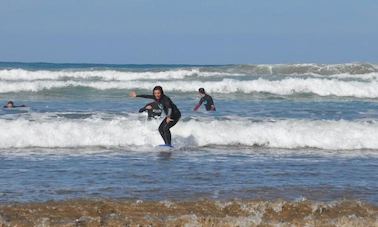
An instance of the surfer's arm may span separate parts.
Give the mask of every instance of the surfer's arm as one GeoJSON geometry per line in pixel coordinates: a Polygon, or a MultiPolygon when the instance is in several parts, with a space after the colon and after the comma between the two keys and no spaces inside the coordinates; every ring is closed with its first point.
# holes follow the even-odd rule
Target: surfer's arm
{"type": "Polygon", "coordinates": [[[168,123],[172,121],[173,121],[171,117],[173,109],[172,108],[170,101],[166,99],[164,99],[163,102],[163,104],[167,111],[166,114],[166,122],[168,123]]]}
{"type": "Polygon", "coordinates": [[[200,108],[201,104],[199,103],[194,107],[193,111],[196,111],[200,108]]]}
{"type": "Polygon", "coordinates": [[[152,95],[136,95],[138,94],[134,91],[131,91],[129,94],[130,97],[138,97],[145,98],[154,99],[154,96],[152,95]]]}
{"type": "Polygon", "coordinates": [[[148,103],[150,104],[145,105],[143,108],[139,109],[139,113],[141,113],[145,111],[153,109],[152,108],[151,104],[153,103],[148,103]]]}
{"type": "Polygon", "coordinates": [[[209,97],[210,110],[213,111],[215,111],[216,108],[215,107],[214,101],[213,101],[212,97],[209,97]]]}
{"type": "Polygon", "coordinates": [[[170,118],[171,118],[172,110],[172,108],[168,108],[167,113],[167,117],[170,118]]]}
{"type": "Polygon", "coordinates": [[[169,101],[168,100],[164,100],[163,105],[165,106],[166,110],[167,110],[166,115],[167,118],[171,118],[172,112],[172,107],[169,101]]]}
{"type": "Polygon", "coordinates": [[[173,119],[171,117],[172,112],[172,108],[168,108],[167,112],[166,121],[168,123],[173,121],[173,119]]]}
{"type": "Polygon", "coordinates": [[[203,102],[203,98],[201,98],[198,104],[194,107],[193,111],[197,111],[199,109],[203,102]]]}
{"type": "Polygon", "coordinates": [[[134,97],[146,98],[150,99],[154,99],[154,96],[152,95],[137,95],[134,97]]]}

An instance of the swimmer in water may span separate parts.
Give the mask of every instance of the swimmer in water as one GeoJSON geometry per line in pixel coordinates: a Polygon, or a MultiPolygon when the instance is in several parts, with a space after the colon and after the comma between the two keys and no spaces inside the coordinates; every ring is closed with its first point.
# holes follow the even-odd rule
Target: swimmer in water
{"type": "Polygon", "coordinates": [[[22,107],[27,107],[25,105],[15,106],[13,101],[8,101],[6,105],[3,106],[3,108],[9,108],[9,109],[13,108],[22,107]]]}
{"type": "Polygon", "coordinates": [[[198,104],[194,107],[193,111],[197,111],[203,103],[207,111],[216,111],[216,110],[212,97],[206,93],[204,88],[199,88],[199,90],[198,90],[201,97],[201,98],[198,104]]]}
{"type": "Polygon", "coordinates": [[[131,97],[137,97],[153,99],[159,104],[161,105],[164,112],[165,112],[166,116],[159,126],[159,131],[164,141],[166,146],[171,146],[171,137],[170,128],[174,126],[179,120],[181,117],[181,113],[177,107],[168,96],[165,95],[161,86],[155,86],[153,90],[153,95],[139,95],[134,91],[133,90],[130,94],[131,97]]]}

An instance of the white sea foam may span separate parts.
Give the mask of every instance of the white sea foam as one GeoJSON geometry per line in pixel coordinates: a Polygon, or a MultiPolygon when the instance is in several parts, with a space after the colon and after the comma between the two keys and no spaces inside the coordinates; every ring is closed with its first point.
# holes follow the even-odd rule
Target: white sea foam
{"type": "Polygon", "coordinates": [[[48,89],[70,87],[85,87],[102,90],[117,89],[143,89],[150,90],[157,84],[162,85],[166,91],[185,92],[191,92],[195,91],[200,87],[206,87],[206,90],[212,93],[236,93],[234,92],[246,93],[261,92],[282,95],[290,95],[300,93],[310,93],[322,96],[336,96],[347,97],[370,98],[378,98],[378,81],[367,82],[351,81],[342,81],[335,79],[331,79],[309,78],[305,79],[299,78],[290,78],[279,80],[269,80],[261,79],[244,81],[232,79],[225,79],[218,81],[163,81],[121,81],[123,82],[105,81],[82,82],[72,81],[44,81],[6,82],[4,81],[0,82],[0,93],[27,91],[32,91],[34,92],[48,89]]]}
{"type": "Polygon", "coordinates": [[[378,73],[374,73],[360,74],[351,74],[345,73],[343,74],[336,74],[328,76],[326,76],[330,78],[347,79],[359,79],[365,81],[378,81],[378,73]]]}
{"type": "Polygon", "coordinates": [[[128,71],[105,69],[101,70],[97,69],[77,70],[70,69],[58,70],[38,70],[14,69],[0,69],[0,80],[17,81],[52,80],[65,80],[69,79],[82,80],[124,81],[143,80],[178,80],[193,77],[199,77],[208,78],[230,76],[243,76],[247,77],[261,75],[259,76],[270,75],[279,75],[297,77],[297,76],[314,77],[349,79],[374,80],[378,80],[378,72],[370,70],[359,73],[348,72],[348,70],[336,70],[337,67],[324,66],[319,68],[315,65],[310,65],[303,64],[301,65],[268,65],[244,66],[227,68],[215,68],[211,70],[204,68],[182,68],[158,71],[157,70],[143,71],[128,71]],[[325,73],[322,71],[332,69],[334,73],[325,73]],[[243,71],[243,67],[248,68],[243,71]]]}
{"type": "Polygon", "coordinates": [[[0,80],[4,80],[17,81],[22,80],[26,81],[41,80],[60,80],[69,79],[90,80],[94,79],[108,81],[114,80],[123,81],[142,80],[140,79],[149,80],[159,80],[182,79],[195,76],[202,77],[234,75],[229,73],[215,72],[202,72],[197,68],[192,68],[190,69],[180,69],[161,71],[154,71],[134,72],[128,71],[106,70],[78,70],[74,71],[64,70],[55,71],[43,70],[33,71],[21,69],[0,70],[0,80]]]}
{"type": "MultiPolygon", "coordinates": [[[[192,119],[179,122],[176,126],[172,128],[174,141],[177,146],[185,147],[217,145],[236,146],[252,146],[256,145],[274,148],[304,148],[309,147],[333,150],[341,149],[345,150],[360,149],[378,149],[378,122],[323,121],[297,120],[282,120],[274,122],[254,122],[247,119],[224,120],[206,119],[200,121],[192,119]]],[[[163,143],[157,130],[160,121],[143,121],[128,117],[116,117],[111,120],[104,120],[100,118],[82,119],[41,119],[33,120],[20,119],[14,120],[0,120],[1,127],[0,132],[0,148],[55,147],[118,146],[143,146],[148,147],[163,143]]]]}
{"type": "Polygon", "coordinates": [[[246,65],[236,65],[230,66],[226,69],[230,72],[240,72],[248,74],[257,74],[292,75],[322,75],[326,76],[329,75],[342,74],[346,74],[355,75],[360,74],[360,75],[377,72],[377,67],[371,64],[351,63],[346,64],[274,64],[246,65]]]}

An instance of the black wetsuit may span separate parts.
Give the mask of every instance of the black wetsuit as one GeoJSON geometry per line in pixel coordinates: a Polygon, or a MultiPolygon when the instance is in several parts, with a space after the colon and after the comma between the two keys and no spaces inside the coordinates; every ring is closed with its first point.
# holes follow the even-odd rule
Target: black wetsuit
{"type": "Polygon", "coordinates": [[[211,96],[207,94],[204,95],[206,96],[203,96],[200,100],[199,105],[201,105],[203,103],[207,111],[211,111],[211,110],[215,111],[215,107],[213,110],[212,107],[214,104],[213,100],[211,96]]]}
{"type": "Polygon", "coordinates": [[[142,108],[139,111],[139,113],[141,113],[145,111],[147,111],[149,120],[153,118],[157,118],[161,116],[163,109],[162,105],[156,102],[152,102],[152,103],[147,104],[142,108]],[[147,106],[151,106],[153,108],[151,109],[146,109],[147,106]]]}
{"type": "Polygon", "coordinates": [[[159,131],[166,145],[171,145],[171,137],[170,128],[174,126],[179,120],[181,116],[181,113],[177,107],[171,100],[169,97],[162,94],[161,99],[157,101],[153,95],[137,95],[136,97],[148,98],[153,99],[159,104],[162,105],[164,111],[167,116],[161,123],[159,127],[159,131]],[[166,121],[167,117],[170,117],[173,121],[167,123],[166,121]]]}

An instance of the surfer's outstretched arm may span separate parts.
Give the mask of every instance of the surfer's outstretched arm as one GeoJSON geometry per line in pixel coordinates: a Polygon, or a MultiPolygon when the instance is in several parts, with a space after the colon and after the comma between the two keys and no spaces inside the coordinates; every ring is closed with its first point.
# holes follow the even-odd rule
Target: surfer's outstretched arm
{"type": "Polygon", "coordinates": [[[131,97],[138,97],[143,98],[154,99],[154,96],[152,95],[136,95],[138,94],[134,91],[131,91],[129,95],[131,97]]]}
{"type": "Polygon", "coordinates": [[[137,95],[136,97],[144,98],[153,99],[154,99],[154,96],[152,95],[137,95]]]}

